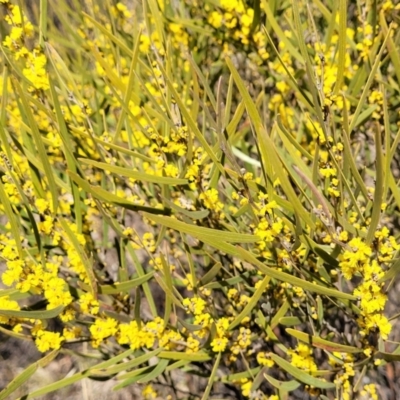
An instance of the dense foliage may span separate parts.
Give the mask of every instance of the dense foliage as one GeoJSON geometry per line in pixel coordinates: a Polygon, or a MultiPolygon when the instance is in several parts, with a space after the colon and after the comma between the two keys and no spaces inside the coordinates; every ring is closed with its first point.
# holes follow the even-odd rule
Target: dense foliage
{"type": "Polygon", "coordinates": [[[43,356],[0,392],[0,399],[7,398],[38,370],[65,353],[97,359],[93,366],[26,395],[25,400],[59,390],[82,379],[116,379],[115,390],[138,384],[144,398],[222,398],[279,399],[317,397],[324,399],[379,399],[386,388],[383,367],[400,359],[396,309],[387,299],[396,288],[399,267],[399,144],[400,58],[399,6],[390,1],[340,0],[279,1],[211,0],[146,0],[141,3],[91,0],[24,2],[0,0],[1,21],[0,196],[0,257],[1,261],[0,332],[34,343],[43,356]],[[188,393],[179,381],[184,377],[188,380],[198,376],[196,393],[188,393]]]}

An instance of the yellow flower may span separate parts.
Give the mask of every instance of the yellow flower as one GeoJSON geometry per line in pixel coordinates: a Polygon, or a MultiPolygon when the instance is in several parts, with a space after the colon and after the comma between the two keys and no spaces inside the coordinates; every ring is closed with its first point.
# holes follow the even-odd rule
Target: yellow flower
{"type": "Polygon", "coordinates": [[[117,332],[118,324],[116,320],[112,318],[108,318],[104,320],[98,318],[92,326],[89,329],[92,336],[92,342],[94,347],[98,347],[103,340],[111,336],[114,336],[117,332]]]}
{"type": "Polygon", "coordinates": [[[182,303],[186,308],[188,312],[192,312],[194,315],[198,315],[202,314],[207,304],[206,301],[199,297],[195,297],[191,298],[185,298],[182,303]]]}
{"type": "Polygon", "coordinates": [[[214,188],[211,188],[204,192],[199,195],[199,199],[202,200],[206,208],[218,212],[222,211],[223,207],[223,203],[219,201],[218,195],[218,191],[214,188]]]}
{"type": "Polygon", "coordinates": [[[148,384],[150,385],[146,385],[142,391],[142,395],[144,400],[150,400],[157,399],[157,392],[153,389],[152,385],[148,384]]]}
{"type": "Polygon", "coordinates": [[[151,253],[154,253],[156,249],[155,244],[156,244],[153,233],[149,232],[145,232],[147,233],[144,233],[142,238],[143,244],[151,253]]]}
{"type": "Polygon", "coordinates": [[[217,335],[221,336],[221,337],[225,335],[229,326],[230,323],[228,318],[227,317],[223,317],[219,319],[215,322],[215,323],[217,331],[217,335]]]}
{"type": "Polygon", "coordinates": [[[269,367],[269,368],[273,367],[274,363],[274,361],[269,357],[267,353],[263,352],[259,352],[257,355],[257,361],[260,365],[269,367]]]}
{"type": "Polygon", "coordinates": [[[55,349],[59,349],[60,348],[63,341],[64,341],[64,337],[60,335],[60,333],[53,332],[42,330],[40,330],[37,335],[35,342],[35,343],[37,347],[40,352],[45,352],[49,350],[55,349]]]}
{"type": "Polygon", "coordinates": [[[79,303],[82,312],[87,313],[94,315],[98,314],[99,310],[99,303],[94,297],[92,293],[86,293],[82,295],[81,295],[79,299],[79,303]]]}
{"type": "Polygon", "coordinates": [[[11,16],[7,15],[5,18],[6,21],[11,25],[21,25],[22,23],[22,18],[23,14],[22,11],[19,6],[15,5],[12,5],[11,12],[11,16]]]}
{"type": "Polygon", "coordinates": [[[191,353],[195,353],[199,351],[200,347],[200,341],[195,338],[191,335],[187,338],[186,344],[187,346],[185,352],[190,354],[191,353]]]}
{"type": "Polygon", "coordinates": [[[217,29],[221,27],[223,23],[223,18],[222,14],[216,11],[212,11],[208,17],[208,21],[213,27],[217,29]]]}
{"type": "Polygon", "coordinates": [[[363,398],[373,400],[377,400],[379,399],[375,384],[371,383],[372,384],[368,384],[363,387],[360,393],[363,398]]]}
{"type": "Polygon", "coordinates": [[[246,380],[241,386],[242,395],[246,397],[250,397],[251,391],[251,389],[253,382],[246,379],[246,380]]]}
{"type": "Polygon", "coordinates": [[[317,366],[314,361],[312,357],[312,350],[306,344],[300,343],[295,350],[288,349],[288,354],[291,358],[291,364],[296,367],[310,372],[317,370],[317,366]]]}
{"type": "Polygon", "coordinates": [[[226,348],[228,343],[228,339],[225,337],[216,337],[211,343],[212,350],[215,352],[221,352],[225,351],[226,348]]]}
{"type": "MultiPolygon", "coordinates": [[[[12,300],[9,299],[9,296],[2,296],[4,297],[0,297],[0,309],[7,310],[20,310],[20,306],[19,305],[16,301],[12,300]]],[[[10,320],[10,318],[6,316],[1,316],[0,314],[0,324],[8,324],[10,320]]]]}
{"type": "Polygon", "coordinates": [[[115,7],[118,12],[125,18],[129,18],[133,15],[131,13],[123,3],[119,2],[120,3],[117,3],[115,7]]]}

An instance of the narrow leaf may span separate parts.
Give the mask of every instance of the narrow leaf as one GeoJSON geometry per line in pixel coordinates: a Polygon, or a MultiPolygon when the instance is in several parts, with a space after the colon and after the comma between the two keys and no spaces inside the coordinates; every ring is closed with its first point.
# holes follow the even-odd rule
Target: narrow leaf
{"type": "Polygon", "coordinates": [[[326,340],[319,337],[309,335],[303,332],[298,331],[294,329],[287,328],[286,331],[288,333],[292,336],[312,346],[316,347],[321,348],[330,352],[357,353],[361,353],[364,349],[357,348],[352,346],[344,345],[326,340]]]}
{"type": "Polygon", "coordinates": [[[325,389],[333,389],[337,386],[335,384],[313,377],[306,372],[298,368],[293,366],[287,361],[275,354],[271,353],[269,355],[274,362],[284,370],[298,380],[306,384],[316,388],[325,389]]]}
{"type": "Polygon", "coordinates": [[[28,367],[7,385],[0,393],[0,400],[6,399],[21,386],[36,372],[38,368],[43,368],[48,364],[56,357],[60,350],[54,350],[42,358],[38,361],[32,364],[28,367]]]}

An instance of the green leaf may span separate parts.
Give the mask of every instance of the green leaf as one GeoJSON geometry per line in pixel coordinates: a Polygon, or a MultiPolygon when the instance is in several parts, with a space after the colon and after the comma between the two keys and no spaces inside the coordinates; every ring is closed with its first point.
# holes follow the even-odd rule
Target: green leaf
{"type": "Polygon", "coordinates": [[[270,276],[266,276],[261,283],[247,304],[240,313],[240,314],[236,316],[234,320],[231,323],[228,328],[228,332],[229,331],[236,327],[245,317],[250,316],[250,315],[252,311],[256,306],[260,298],[264,293],[267,286],[270,280],[270,276]]]}
{"type": "Polygon", "coordinates": [[[293,380],[284,382],[280,381],[265,373],[264,372],[264,376],[267,381],[274,387],[279,390],[283,389],[284,390],[288,392],[293,391],[297,389],[302,385],[298,382],[293,380]]]}
{"type": "Polygon", "coordinates": [[[338,50],[338,67],[336,81],[335,86],[333,91],[334,95],[338,94],[342,86],[343,82],[345,67],[346,48],[347,34],[346,30],[347,26],[347,0],[339,0],[339,27],[338,50]]]}
{"type": "Polygon", "coordinates": [[[134,87],[134,83],[139,54],[141,31],[140,31],[136,38],[136,43],[135,41],[132,59],[129,72],[128,83],[125,90],[124,97],[124,102],[125,106],[122,110],[120,115],[118,121],[113,140],[114,144],[120,136],[123,125],[125,120],[126,114],[125,109],[129,109],[129,102],[131,98],[134,87]]]}
{"type": "Polygon", "coordinates": [[[318,285],[296,277],[292,275],[283,272],[276,269],[276,270],[266,266],[253,255],[249,252],[242,248],[237,246],[237,250],[240,255],[242,259],[254,265],[262,272],[271,277],[290,284],[297,286],[315,293],[323,294],[324,295],[338,298],[352,300],[356,300],[355,296],[345,293],[343,293],[337,290],[318,285]]]}
{"type": "MultiPolygon", "coordinates": [[[[105,367],[102,364],[102,369],[97,366],[92,367],[91,370],[92,374],[98,376],[110,376],[118,373],[135,367],[139,365],[143,364],[152,358],[157,356],[163,349],[158,349],[151,351],[144,354],[136,357],[126,362],[118,363],[116,362],[105,367]]],[[[131,354],[134,350],[130,350],[131,354]]],[[[119,359],[116,361],[120,361],[119,359]]]]}
{"type": "Polygon", "coordinates": [[[213,91],[210,87],[210,86],[207,80],[199,67],[195,62],[191,56],[188,57],[189,61],[191,65],[191,66],[199,79],[206,93],[209,100],[214,111],[217,109],[215,95],[214,97],[213,91]]]}
{"type": "Polygon", "coordinates": [[[162,209],[143,206],[138,205],[118,196],[113,194],[108,191],[97,186],[93,186],[76,174],[68,170],[68,175],[83,189],[87,192],[92,194],[96,199],[107,202],[135,211],[144,211],[148,213],[165,214],[169,214],[170,210],[166,209],[162,209]]]}
{"type": "Polygon", "coordinates": [[[39,319],[49,319],[57,317],[64,309],[64,306],[59,306],[53,309],[45,310],[34,311],[2,310],[0,308],[0,315],[15,318],[39,319]]]}
{"type": "Polygon", "coordinates": [[[381,283],[393,278],[399,274],[400,272],[400,259],[397,259],[391,266],[387,272],[385,274],[378,282],[381,283]]]}
{"type": "Polygon", "coordinates": [[[226,61],[232,75],[243,99],[252,124],[256,133],[263,162],[264,171],[267,178],[267,190],[272,199],[272,182],[276,175],[279,179],[282,187],[289,200],[299,215],[310,227],[314,227],[314,224],[308,213],[304,208],[300,201],[282,167],[279,157],[276,152],[274,144],[265,129],[263,128],[261,119],[256,107],[249,94],[232,61],[227,58],[226,61]]]}
{"type": "Polygon", "coordinates": [[[351,133],[355,127],[359,116],[367,98],[370,93],[370,88],[373,82],[380,63],[383,52],[385,49],[387,41],[391,33],[391,29],[389,28],[383,43],[379,52],[375,58],[371,71],[368,77],[367,81],[364,86],[362,94],[357,104],[357,106],[352,118],[349,129],[351,133]]]}
{"type": "Polygon", "coordinates": [[[320,257],[330,266],[333,268],[338,268],[339,266],[339,262],[321,247],[317,246],[316,245],[313,249],[314,252],[320,257]]]}
{"type": "Polygon", "coordinates": [[[222,267],[222,263],[218,262],[213,265],[213,266],[200,280],[199,284],[202,286],[206,285],[211,282],[214,278],[218,274],[222,267]]]}
{"type": "Polygon", "coordinates": [[[112,32],[94,18],[82,11],[82,15],[86,18],[107,37],[113,42],[118,45],[119,48],[129,55],[132,56],[133,52],[132,51],[126,44],[114,35],[113,36],[112,32]]]}
{"type": "Polygon", "coordinates": [[[13,211],[11,204],[4,188],[4,183],[0,179],[0,202],[4,209],[5,214],[10,224],[12,237],[15,241],[16,249],[19,257],[22,261],[24,258],[24,254],[22,248],[20,231],[20,227],[17,219],[13,211]]]}
{"type": "Polygon", "coordinates": [[[165,293],[166,297],[168,298],[168,302],[172,302],[173,303],[177,306],[181,308],[184,308],[182,304],[183,299],[182,297],[175,287],[170,287],[172,286],[168,284],[168,279],[166,279],[164,275],[157,274],[156,273],[154,277],[160,287],[165,293]]]}
{"type": "Polygon", "coordinates": [[[394,71],[396,75],[397,79],[397,83],[400,84],[400,58],[398,48],[390,35],[388,35],[389,29],[386,22],[385,13],[382,11],[379,15],[380,26],[383,30],[383,34],[388,37],[387,42],[387,47],[388,53],[390,57],[394,67],[394,71]]]}
{"type": "Polygon", "coordinates": [[[343,130],[342,141],[343,139],[345,161],[349,164],[353,177],[358,185],[365,199],[368,200],[369,196],[364,182],[357,168],[354,157],[351,152],[350,139],[349,133],[343,130]]]}
{"type": "Polygon", "coordinates": [[[7,399],[14,392],[19,388],[36,372],[38,368],[43,368],[53,360],[58,354],[60,350],[54,350],[42,358],[38,361],[32,364],[28,367],[7,385],[0,393],[0,400],[7,399]]]}
{"type": "MultiPolygon", "coordinates": [[[[49,77],[50,92],[52,97],[54,108],[56,115],[58,126],[58,130],[63,143],[62,147],[64,152],[68,168],[75,173],[77,172],[77,168],[79,168],[79,165],[76,161],[72,144],[73,142],[73,137],[70,135],[65,122],[63,116],[61,108],[55,88],[51,77],[49,77]]],[[[74,198],[74,206],[76,222],[79,232],[82,228],[82,213],[80,196],[78,187],[72,182],[71,182],[73,198],[74,198]]]]}
{"type": "MultiPolygon", "coordinates": [[[[50,61],[57,75],[59,82],[67,92],[72,86],[73,90],[74,96],[78,96],[79,101],[82,101],[82,98],[80,97],[80,93],[72,73],[65,63],[63,58],[51,44],[47,42],[45,47],[46,49],[46,56],[50,61]],[[68,85],[65,83],[68,82],[68,85]]],[[[53,93],[51,93],[53,100],[54,101],[53,93]]],[[[51,79],[51,76],[49,76],[49,80],[51,79]]],[[[53,87],[54,90],[54,84],[53,87]]]]}
{"type": "Polygon", "coordinates": [[[264,32],[266,35],[273,50],[275,54],[290,80],[288,82],[291,87],[296,91],[298,96],[302,101],[303,104],[307,107],[310,112],[314,112],[313,105],[308,95],[305,91],[297,82],[295,78],[290,71],[283,60],[280,54],[269,34],[267,29],[264,27],[264,32]]]}
{"type": "Polygon", "coordinates": [[[182,25],[188,28],[192,31],[197,32],[203,35],[207,36],[211,36],[213,35],[213,31],[211,29],[207,29],[206,27],[198,25],[195,19],[179,18],[170,18],[171,21],[182,25]]]}
{"type": "Polygon", "coordinates": [[[31,341],[33,340],[32,336],[14,332],[13,330],[7,329],[0,325],[0,332],[8,336],[13,337],[20,340],[24,340],[31,341]]]}
{"type": "MultiPolygon", "coordinates": [[[[109,64],[106,60],[101,54],[101,53],[96,50],[97,49],[93,47],[92,49],[91,47],[91,53],[96,60],[106,73],[106,81],[109,82],[110,89],[111,88],[115,90],[117,88],[120,93],[124,93],[125,85],[123,81],[117,75],[112,65],[109,64]]],[[[121,98],[121,102],[123,102],[122,100],[121,98]]]]}
{"type": "Polygon", "coordinates": [[[229,278],[225,280],[220,280],[215,282],[211,282],[205,285],[204,287],[210,289],[223,289],[221,288],[232,286],[237,284],[238,283],[245,281],[245,276],[248,277],[245,275],[241,276],[241,275],[230,278],[229,278]]]}
{"type": "Polygon", "coordinates": [[[279,23],[276,19],[271,9],[267,0],[262,0],[263,6],[268,22],[277,36],[280,42],[284,43],[285,47],[288,51],[296,60],[302,64],[304,62],[303,58],[296,48],[292,43],[284,32],[281,28],[279,23]]]}
{"type": "Polygon", "coordinates": [[[178,206],[172,201],[166,198],[162,198],[166,205],[167,205],[173,210],[186,216],[193,220],[200,220],[205,218],[209,215],[210,211],[209,210],[191,211],[188,210],[178,206]]]}
{"type": "Polygon", "coordinates": [[[279,322],[280,324],[280,320],[285,316],[287,312],[290,308],[290,302],[287,300],[285,300],[282,305],[276,313],[272,319],[270,325],[272,330],[273,329],[274,329],[279,322]]]}
{"type": "Polygon", "coordinates": [[[119,175],[135,179],[141,182],[148,182],[160,184],[174,185],[184,185],[188,184],[188,179],[183,179],[175,178],[152,175],[126,168],[104,163],[95,161],[93,160],[80,158],[79,161],[106,171],[109,171],[119,175]]]}
{"type": "MultiPolygon", "coordinates": [[[[282,140],[285,145],[284,147],[289,151],[290,146],[289,143],[299,152],[300,152],[302,156],[307,158],[309,161],[313,161],[313,156],[298,143],[296,139],[293,135],[289,133],[283,124],[280,115],[277,118],[277,124],[278,128],[277,130],[282,140]]],[[[289,154],[297,156],[296,158],[301,160],[301,158],[297,155],[295,151],[291,150],[289,154]]],[[[300,166],[300,162],[297,160],[293,162],[300,166]]]]}
{"type": "Polygon", "coordinates": [[[155,24],[158,39],[162,46],[165,47],[164,44],[165,40],[164,35],[165,30],[164,26],[163,17],[159,9],[159,7],[156,0],[147,0],[146,3],[148,3],[150,10],[150,14],[155,24]]]}
{"type": "Polygon", "coordinates": [[[90,289],[91,294],[96,298],[98,293],[97,282],[92,263],[92,260],[88,259],[84,250],[80,244],[75,233],[71,229],[67,221],[62,218],[59,218],[59,221],[63,229],[67,235],[80,259],[85,269],[86,274],[89,281],[90,289]]]}
{"type": "Polygon", "coordinates": [[[368,369],[368,365],[364,365],[361,372],[360,371],[359,375],[353,385],[354,385],[353,392],[355,393],[359,391],[364,384],[365,380],[364,378],[366,373],[368,369]]]}
{"type": "Polygon", "coordinates": [[[209,395],[213,386],[216,375],[217,375],[218,369],[220,362],[222,353],[220,352],[219,352],[215,361],[210,377],[209,377],[207,385],[202,397],[201,400],[207,400],[209,397],[209,395]]]}
{"type": "Polygon", "coordinates": [[[45,175],[47,179],[47,183],[51,194],[52,200],[52,204],[54,212],[56,212],[58,208],[58,193],[56,189],[55,177],[53,176],[55,175],[50,164],[49,158],[46,151],[37,123],[33,115],[25,93],[20,85],[18,81],[14,80],[14,84],[17,89],[17,91],[23,106],[24,112],[28,121],[39,156],[40,160],[43,164],[45,175]]]}
{"type": "Polygon", "coordinates": [[[257,236],[248,234],[243,234],[223,231],[215,229],[201,227],[194,225],[187,224],[178,220],[170,217],[151,215],[144,212],[144,216],[157,223],[198,238],[199,240],[205,239],[209,241],[215,240],[216,241],[230,242],[243,243],[254,243],[259,241],[261,239],[257,236]]]}
{"type": "Polygon", "coordinates": [[[375,233],[378,227],[380,220],[384,189],[384,163],[382,149],[381,135],[380,126],[375,126],[375,139],[376,159],[375,172],[376,170],[375,185],[374,198],[373,202],[371,218],[366,239],[366,244],[370,245],[375,238],[375,233]]]}
{"type": "Polygon", "coordinates": [[[98,292],[101,294],[115,294],[128,291],[139,286],[148,281],[154,276],[154,271],[140,277],[127,281],[120,283],[115,283],[111,285],[100,285],[98,288],[98,292]]]}
{"type": "Polygon", "coordinates": [[[375,355],[376,358],[385,360],[387,362],[395,362],[400,361],[400,354],[391,353],[383,352],[377,352],[375,355]]]}
{"type": "Polygon", "coordinates": [[[225,383],[241,381],[239,380],[249,378],[253,379],[257,374],[258,374],[261,369],[261,367],[257,367],[255,368],[249,369],[246,371],[238,373],[226,375],[221,378],[221,382],[225,383]]]}
{"type": "Polygon", "coordinates": [[[293,366],[288,362],[282,358],[275,354],[269,352],[269,355],[274,362],[285,371],[301,382],[313,387],[323,389],[332,389],[337,388],[335,384],[316,378],[310,375],[306,372],[298,368],[293,366]]]}
{"type": "Polygon", "coordinates": [[[314,70],[311,63],[309,55],[307,46],[304,40],[303,33],[304,31],[302,27],[300,18],[299,9],[300,3],[296,0],[292,0],[293,17],[299,48],[300,46],[300,51],[305,63],[306,71],[308,79],[307,84],[312,95],[313,104],[318,121],[324,133],[325,137],[327,136],[325,123],[322,112],[322,107],[317,91],[316,78],[314,74],[314,70]]]}
{"type": "Polygon", "coordinates": [[[158,64],[159,67],[162,72],[171,93],[178,106],[181,113],[185,120],[190,131],[192,131],[196,138],[204,149],[208,156],[213,162],[213,163],[219,170],[223,175],[224,169],[213,150],[208,143],[208,142],[199,129],[197,123],[193,118],[190,112],[185,105],[181,97],[177,91],[174,86],[174,81],[173,77],[168,75],[163,66],[164,65],[158,64]]]}
{"type": "MultiPolygon", "coordinates": [[[[160,359],[154,367],[150,367],[151,371],[150,372],[138,377],[140,379],[136,379],[136,377],[129,379],[129,378],[114,387],[113,390],[115,391],[127,386],[132,383],[146,383],[151,381],[155,379],[164,372],[167,367],[169,363],[169,360],[165,359],[160,359]]],[[[129,372],[121,377],[118,377],[118,379],[122,378],[127,375],[129,375],[129,372]]]]}
{"type": "Polygon", "coordinates": [[[279,320],[279,324],[285,326],[292,326],[299,325],[305,322],[305,321],[300,319],[299,317],[289,316],[287,317],[281,317],[279,320]]]}
{"type": "MultiPolygon", "coordinates": [[[[142,288],[145,294],[147,302],[148,302],[151,313],[154,319],[157,315],[158,316],[156,307],[152,292],[152,291],[148,282],[146,282],[142,284],[142,288]]],[[[133,248],[132,243],[128,243],[127,248],[130,256],[133,261],[134,266],[139,276],[141,276],[145,275],[145,272],[142,264],[139,260],[138,256],[133,248]]]]}
{"type": "Polygon", "coordinates": [[[105,141],[100,138],[94,136],[75,128],[72,126],[68,127],[74,134],[82,136],[83,138],[90,139],[99,144],[103,147],[108,147],[111,149],[115,150],[119,153],[125,154],[133,158],[137,158],[152,164],[156,162],[155,160],[149,157],[144,154],[136,152],[121,146],[105,141]]]}
{"type": "MultiPolygon", "coordinates": [[[[93,374],[91,369],[87,369],[74,375],[60,380],[35,391],[24,396],[23,399],[26,400],[32,399],[68,386],[72,385],[72,384],[92,375],[93,374]]],[[[130,349],[106,361],[104,361],[91,368],[98,369],[107,368],[121,361],[125,358],[131,355],[134,351],[130,349]]]]}
{"type": "Polygon", "coordinates": [[[286,332],[292,336],[312,346],[320,348],[326,350],[330,352],[337,352],[350,353],[354,354],[363,352],[363,348],[357,348],[352,346],[344,345],[326,340],[316,336],[312,336],[306,333],[298,331],[293,329],[287,328],[286,332]]]}
{"type": "Polygon", "coordinates": [[[160,358],[164,358],[170,360],[187,360],[193,362],[202,362],[210,360],[212,357],[206,353],[201,351],[200,351],[196,353],[186,353],[171,351],[163,351],[158,354],[159,359],[160,358]]]}
{"type": "MultiPolygon", "coordinates": [[[[178,292],[173,284],[171,271],[170,267],[167,263],[163,254],[160,255],[162,264],[163,270],[162,268],[163,274],[163,280],[167,289],[166,296],[165,306],[164,310],[164,324],[166,325],[169,323],[172,310],[172,302],[173,298],[168,294],[178,292]]],[[[193,286],[196,287],[196,282],[193,278],[193,286]]]]}
{"type": "Polygon", "coordinates": [[[43,49],[45,42],[47,39],[47,29],[48,19],[47,21],[48,15],[48,5],[47,0],[40,0],[40,12],[39,33],[39,46],[43,49]]]}

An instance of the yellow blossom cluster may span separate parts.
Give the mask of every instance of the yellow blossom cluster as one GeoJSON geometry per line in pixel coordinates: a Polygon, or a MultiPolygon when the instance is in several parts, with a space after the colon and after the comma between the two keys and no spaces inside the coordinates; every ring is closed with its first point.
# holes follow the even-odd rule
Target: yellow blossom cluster
{"type": "Polygon", "coordinates": [[[313,358],[312,349],[307,345],[302,343],[298,343],[300,344],[293,350],[292,349],[288,350],[288,354],[291,359],[291,364],[296,367],[307,371],[312,372],[317,370],[317,366],[313,358]]]}
{"type": "MultiPolygon", "coordinates": [[[[107,361],[127,350],[127,359],[140,360],[150,353],[158,354],[129,374],[145,382],[141,372],[168,365],[161,373],[169,379],[174,368],[190,373],[198,360],[206,360],[205,371],[212,363],[219,369],[213,379],[235,385],[244,398],[277,400],[295,382],[281,383],[273,376],[295,379],[286,363],[318,381],[323,373],[336,384],[338,398],[378,398],[375,383],[355,385],[363,365],[367,375],[389,356],[380,350],[393,328],[384,312],[389,300],[384,276],[398,256],[397,225],[393,222],[398,206],[395,175],[386,170],[379,179],[378,169],[396,162],[397,136],[391,131],[397,120],[391,113],[398,103],[398,78],[395,35],[387,34],[384,21],[397,21],[399,7],[391,1],[378,1],[380,25],[372,22],[370,5],[361,1],[345,31],[340,31],[342,14],[335,5],[310,4],[313,25],[299,37],[292,14],[299,10],[301,27],[305,24],[303,10],[284,2],[225,0],[202,3],[198,1],[143,1],[144,15],[128,2],[93,3],[93,14],[85,12],[76,19],[76,32],[63,31],[50,21],[48,38],[28,20],[28,13],[8,0],[0,0],[7,32],[2,42],[6,63],[0,62],[2,103],[0,121],[0,253],[4,290],[0,297],[2,331],[33,341],[40,352],[57,350],[72,343],[88,342],[107,361]],[[383,152],[357,140],[361,137],[371,138],[382,122],[383,152]],[[312,341],[295,345],[291,337],[306,333],[312,341]],[[44,318],[21,318],[39,308],[44,318]],[[348,336],[336,329],[347,324],[353,328],[348,336]],[[381,51],[378,68],[371,73],[376,54],[381,51]],[[46,322],[56,314],[60,328],[46,322]],[[19,301],[22,297],[33,301],[26,309],[19,301]],[[363,180],[375,182],[376,188],[362,186],[363,180]],[[330,375],[324,373],[327,358],[331,368],[330,375]],[[336,345],[349,353],[328,350],[336,345]],[[312,348],[325,343],[324,352],[312,348]],[[376,206],[375,199],[381,193],[382,201],[376,206]]],[[[160,395],[151,384],[143,387],[142,398],[153,399],[160,395]]],[[[300,389],[317,397],[320,389],[304,384],[300,389]]]]}
{"type": "Polygon", "coordinates": [[[375,260],[371,246],[369,246],[360,238],[354,238],[348,242],[349,249],[345,250],[341,257],[340,266],[343,274],[345,278],[350,280],[356,275],[361,276],[363,280],[354,290],[354,294],[360,301],[361,314],[358,320],[362,335],[366,335],[371,331],[379,330],[382,337],[386,340],[391,330],[391,325],[387,318],[382,314],[387,300],[387,296],[383,290],[383,283],[378,283],[384,274],[384,262],[388,260],[399,248],[393,237],[389,237],[387,228],[381,231],[377,231],[375,235],[378,240],[378,247],[375,260]]]}
{"type": "Polygon", "coordinates": [[[255,53],[250,56],[257,56],[256,61],[259,65],[270,57],[270,55],[266,49],[267,39],[265,33],[258,31],[253,31],[252,26],[254,18],[254,10],[251,8],[247,8],[241,0],[222,0],[220,3],[220,7],[215,10],[210,12],[208,16],[208,23],[214,28],[219,31],[225,31],[227,38],[237,41],[246,46],[251,46],[255,53]]]}
{"type": "Polygon", "coordinates": [[[45,90],[49,88],[48,78],[46,70],[47,59],[43,53],[38,49],[34,49],[30,52],[26,46],[26,41],[33,36],[33,26],[30,21],[27,20],[19,6],[15,5],[9,4],[7,11],[10,13],[4,18],[10,26],[11,24],[11,33],[3,40],[3,45],[10,50],[15,60],[23,60],[24,66],[22,71],[24,76],[27,78],[31,85],[31,90],[45,90]]]}

